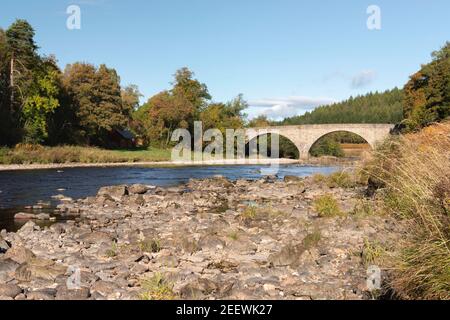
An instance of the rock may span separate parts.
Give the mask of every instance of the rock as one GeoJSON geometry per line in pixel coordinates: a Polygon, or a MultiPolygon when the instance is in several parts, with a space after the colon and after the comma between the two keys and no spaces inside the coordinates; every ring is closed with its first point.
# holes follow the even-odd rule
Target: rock
{"type": "Polygon", "coordinates": [[[198,243],[199,247],[203,250],[212,249],[221,249],[225,246],[225,242],[217,236],[215,235],[206,235],[202,237],[201,237],[198,243]]]}
{"type": "Polygon", "coordinates": [[[133,184],[128,188],[129,194],[136,194],[140,195],[144,194],[150,189],[148,186],[140,184],[133,184]]]}
{"type": "Polygon", "coordinates": [[[44,290],[39,290],[28,292],[26,295],[27,300],[38,300],[42,301],[55,300],[56,290],[54,289],[42,289],[44,290]]]}
{"type": "Polygon", "coordinates": [[[0,236],[0,254],[2,254],[6,252],[10,247],[8,243],[0,236]]]}
{"type": "Polygon", "coordinates": [[[19,267],[18,263],[10,259],[6,259],[2,258],[4,259],[0,259],[0,287],[2,283],[5,283],[13,279],[15,271],[19,267]]]}
{"type": "Polygon", "coordinates": [[[303,180],[303,178],[296,176],[292,176],[288,175],[284,177],[284,182],[289,183],[295,183],[302,182],[303,180]]]}
{"type": "Polygon", "coordinates": [[[88,244],[93,244],[108,243],[112,244],[113,239],[112,235],[104,232],[100,232],[96,231],[97,232],[88,232],[80,236],[79,239],[81,241],[88,244]]]}
{"type": "Polygon", "coordinates": [[[90,294],[90,290],[88,288],[74,289],[73,290],[66,288],[68,287],[64,284],[57,288],[57,291],[55,299],[58,300],[86,300],[88,299],[90,294]]]}
{"type": "Polygon", "coordinates": [[[11,249],[8,250],[5,254],[4,258],[6,259],[10,259],[20,264],[26,263],[26,262],[35,257],[34,253],[30,250],[22,246],[15,246],[13,245],[11,249]]]}
{"type": "Polygon", "coordinates": [[[21,227],[17,233],[20,235],[28,234],[34,232],[39,227],[32,221],[28,221],[26,224],[21,227]]]}
{"type": "Polygon", "coordinates": [[[123,185],[118,185],[120,186],[114,186],[104,187],[100,188],[97,194],[97,196],[108,196],[110,197],[116,201],[121,201],[123,196],[128,195],[128,190],[127,186],[123,185]]]}
{"type": "Polygon", "coordinates": [[[164,267],[175,268],[179,265],[179,259],[176,257],[172,255],[165,255],[167,256],[162,256],[157,258],[157,262],[164,267]]]}
{"type": "Polygon", "coordinates": [[[41,214],[36,215],[37,220],[50,220],[50,215],[45,213],[41,213],[41,214]]]}
{"type": "Polygon", "coordinates": [[[14,298],[22,292],[22,289],[18,286],[14,284],[2,284],[4,285],[0,285],[0,296],[14,298]]]}
{"type": "Polygon", "coordinates": [[[140,206],[144,205],[145,201],[142,195],[140,194],[132,194],[134,195],[130,195],[127,199],[127,203],[130,205],[136,205],[140,206]]]}
{"type": "Polygon", "coordinates": [[[17,220],[31,220],[36,219],[36,215],[31,213],[27,213],[19,212],[14,215],[14,219],[17,220]]]}
{"type": "Polygon", "coordinates": [[[296,245],[288,245],[283,247],[279,253],[273,254],[269,256],[268,261],[273,265],[277,267],[284,266],[294,266],[298,263],[301,256],[305,250],[305,247],[301,244],[296,245]]]}
{"type": "Polygon", "coordinates": [[[100,280],[96,282],[95,282],[91,288],[91,290],[90,288],[91,294],[96,293],[98,293],[105,297],[109,296],[109,295],[117,293],[120,288],[116,283],[108,281],[104,281],[100,280]]]}
{"type": "Polygon", "coordinates": [[[379,179],[373,177],[369,177],[368,182],[368,186],[366,190],[365,191],[365,196],[367,197],[371,197],[375,195],[376,191],[385,187],[386,186],[384,182],[379,179]]]}

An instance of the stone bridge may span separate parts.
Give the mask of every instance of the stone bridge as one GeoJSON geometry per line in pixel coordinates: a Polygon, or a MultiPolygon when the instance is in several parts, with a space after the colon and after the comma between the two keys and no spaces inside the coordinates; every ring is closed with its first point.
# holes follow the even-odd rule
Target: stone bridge
{"type": "Polygon", "coordinates": [[[260,135],[271,134],[277,134],[286,138],[293,142],[299,150],[300,159],[307,159],[311,148],[319,139],[328,134],[336,132],[351,132],[365,139],[373,149],[379,141],[380,142],[387,138],[394,127],[392,124],[322,124],[320,125],[301,125],[246,129],[246,136],[249,142],[260,135]]]}

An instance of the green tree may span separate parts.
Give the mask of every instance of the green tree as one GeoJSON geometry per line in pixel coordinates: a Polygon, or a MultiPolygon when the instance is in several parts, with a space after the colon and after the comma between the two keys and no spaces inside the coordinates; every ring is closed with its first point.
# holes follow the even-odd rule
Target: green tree
{"type": "Polygon", "coordinates": [[[121,90],[121,96],[123,108],[123,112],[128,115],[130,115],[139,108],[139,102],[142,95],[136,85],[131,85],[127,86],[121,90]]]}
{"type": "Polygon", "coordinates": [[[317,157],[323,156],[325,155],[337,157],[344,157],[345,155],[340,145],[336,140],[331,137],[324,137],[312,146],[310,153],[312,156],[317,157]]]}
{"type": "Polygon", "coordinates": [[[254,118],[248,122],[247,126],[251,128],[266,127],[271,126],[272,124],[272,122],[268,119],[266,115],[261,115],[255,118],[254,118]]]}
{"type": "Polygon", "coordinates": [[[171,93],[175,96],[180,96],[189,101],[194,109],[194,117],[198,118],[199,114],[203,109],[207,107],[208,102],[211,98],[206,85],[200,82],[196,79],[194,79],[195,74],[190,70],[185,67],[176,71],[174,75],[174,82],[172,83],[173,87],[171,93]]]}
{"type": "Polygon", "coordinates": [[[5,134],[2,138],[8,144],[13,144],[20,141],[23,133],[22,113],[22,109],[26,100],[32,93],[33,88],[36,83],[36,78],[34,72],[36,68],[40,63],[40,57],[36,54],[37,48],[34,39],[35,31],[28,22],[24,20],[16,20],[4,33],[3,47],[2,70],[3,85],[7,85],[8,89],[2,89],[9,94],[7,99],[3,98],[4,109],[3,114],[8,119],[5,129],[5,134]]]}
{"type": "Polygon", "coordinates": [[[236,129],[244,127],[245,117],[247,116],[242,112],[248,107],[248,103],[244,99],[242,93],[234,99],[226,103],[213,103],[209,105],[200,113],[199,120],[203,121],[203,126],[204,130],[212,129],[217,128],[224,134],[226,129],[236,129]]]}
{"type": "Polygon", "coordinates": [[[151,106],[149,114],[151,121],[150,139],[152,140],[161,142],[163,147],[167,147],[170,143],[171,136],[174,130],[179,128],[188,129],[190,124],[192,121],[194,112],[194,108],[191,102],[184,95],[178,94],[172,94],[169,92],[165,91],[152,98],[149,102],[151,106]]]}
{"type": "Polygon", "coordinates": [[[34,85],[30,94],[25,100],[22,110],[22,120],[24,124],[24,141],[28,143],[43,143],[48,137],[48,118],[60,104],[58,98],[60,91],[60,77],[61,73],[53,59],[49,58],[44,60],[38,70],[35,71],[34,76],[35,78],[34,85]]]}
{"type": "Polygon", "coordinates": [[[9,82],[8,73],[8,52],[6,36],[5,32],[0,28],[0,146],[10,144],[11,123],[10,104],[9,82]]]}
{"type": "Polygon", "coordinates": [[[102,65],[97,69],[93,65],[85,63],[76,63],[66,67],[63,78],[64,86],[70,101],[71,107],[76,117],[77,125],[80,136],[84,138],[86,143],[107,146],[108,143],[107,136],[110,131],[114,129],[127,127],[130,116],[129,106],[125,108],[122,102],[122,94],[120,84],[120,79],[115,70],[102,65]]]}

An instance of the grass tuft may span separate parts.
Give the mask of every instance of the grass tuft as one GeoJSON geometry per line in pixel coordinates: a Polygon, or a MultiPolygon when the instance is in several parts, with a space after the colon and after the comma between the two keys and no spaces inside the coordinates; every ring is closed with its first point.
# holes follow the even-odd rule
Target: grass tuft
{"type": "Polygon", "coordinates": [[[141,288],[142,286],[143,291],[140,295],[140,300],[175,300],[176,296],[173,291],[173,285],[168,282],[161,273],[156,273],[150,278],[142,281],[141,288]]]}
{"type": "Polygon", "coordinates": [[[325,195],[318,197],[314,200],[314,209],[319,215],[319,217],[334,217],[342,215],[342,212],[336,199],[330,194],[325,194],[325,195]]]}

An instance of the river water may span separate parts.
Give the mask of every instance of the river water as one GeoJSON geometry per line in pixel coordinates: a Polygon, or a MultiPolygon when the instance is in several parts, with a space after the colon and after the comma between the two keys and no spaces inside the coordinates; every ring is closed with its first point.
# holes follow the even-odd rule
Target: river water
{"type": "MultiPolygon", "coordinates": [[[[27,206],[32,206],[40,201],[50,202],[51,206],[38,212],[52,212],[58,201],[52,200],[52,196],[60,194],[76,199],[95,195],[100,187],[105,186],[136,183],[159,186],[173,186],[187,182],[191,178],[206,178],[221,175],[231,180],[242,179],[261,179],[261,170],[266,167],[258,165],[248,165],[246,166],[219,166],[160,168],[138,167],[81,168],[18,171],[10,171],[0,172],[0,230],[16,231],[25,222],[21,221],[14,221],[13,217],[16,212],[34,212],[30,209],[26,209],[27,206]]],[[[320,167],[293,165],[284,165],[279,168],[277,176],[281,179],[287,175],[300,176],[304,177],[318,173],[328,174],[338,170],[338,167],[320,167]]]]}

